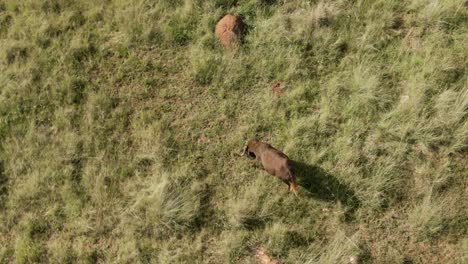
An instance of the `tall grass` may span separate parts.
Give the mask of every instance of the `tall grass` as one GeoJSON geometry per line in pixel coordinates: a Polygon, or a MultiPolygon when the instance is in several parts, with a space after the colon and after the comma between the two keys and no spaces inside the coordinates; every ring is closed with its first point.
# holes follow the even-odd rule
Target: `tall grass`
{"type": "Polygon", "coordinates": [[[315,263],[357,263],[359,250],[358,245],[356,245],[352,238],[347,237],[345,233],[339,230],[331,239],[327,246],[321,249],[319,253],[315,256],[309,259],[306,263],[310,264],[315,263]]]}
{"type": "Polygon", "coordinates": [[[0,0],[0,263],[256,263],[255,249],[263,247],[268,255],[287,263],[459,263],[466,259],[466,188],[468,136],[467,21],[468,13],[464,1],[316,1],[214,0],[149,1],[72,1],[66,0],[26,1],[0,0]],[[237,156],[246,140],[255,136],[269,142],[296,161],[300,197],[290,196],[285,185],[237,156]],[[216,22],[226,13],[241,15],[249,28],[239,48],[226,52],[213,35],[216,22]],[[285,93],[275,97],[271,87],[279,83],[285,93]]]}

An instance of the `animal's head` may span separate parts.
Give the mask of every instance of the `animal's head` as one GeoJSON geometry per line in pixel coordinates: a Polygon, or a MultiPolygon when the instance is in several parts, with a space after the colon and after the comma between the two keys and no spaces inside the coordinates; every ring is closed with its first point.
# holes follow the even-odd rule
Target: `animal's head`
{"type": "Polygon", "coordinates": [[[243,151],[243,155],[246,155],[250,157],[255,157],[254,151],[256,148],[259,142],[260,141],[254,138],[255,139],[250,139],[246,144],[243,151]]]}

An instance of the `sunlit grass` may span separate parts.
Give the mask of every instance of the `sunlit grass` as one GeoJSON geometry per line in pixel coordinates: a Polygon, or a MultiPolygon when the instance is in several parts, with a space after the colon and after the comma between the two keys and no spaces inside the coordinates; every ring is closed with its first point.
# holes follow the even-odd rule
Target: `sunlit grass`
{"type": "Polygon", "coordinates": [[[464,1],[317,1],[221,0],[139,1],[0,0],[0,263],[256,263],[255,249],[262,246],[267,254],[286,263],[459,263],[466,257],[466,188],[468,137],[467,23],[468,13],[464,1]],[[285,184],[251,165],[238,155],[247,139],[256,137],[269,142],[298,163],[299,198],[290,195],[285,184]],[[225,51],[213,35],[216,22],[226,13],[241,15],[249,27],[241,45],[236,50],[225,51]],[[284,93],[277,97],[272,91],[273,84],[280,83],[284,93]]]}

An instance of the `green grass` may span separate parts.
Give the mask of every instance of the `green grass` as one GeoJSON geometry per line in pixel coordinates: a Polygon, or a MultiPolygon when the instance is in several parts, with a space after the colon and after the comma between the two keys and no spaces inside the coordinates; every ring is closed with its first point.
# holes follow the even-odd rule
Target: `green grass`
{"type": "Polygon", "coordinates": [[[468,261],[468,211],[468,77],[468,11],[464,0],[359,1],[182,0],[178,1],[0,0],[0,263],[256,263],[255,248],[264,247],[268,255],[288,263],[460,263],[468,261]],[[255,136],[271,143],[297,162],[299,197],[289,194],[286,186],[238,156],[246,140],[255,136]],[[214,36],[214,24],[226,13],[241,14],[249,28],[237,50],[225,52],[214,36]],[[280,80],[286,92],[279,98],[272,96],[271,85],[280,80]]]}

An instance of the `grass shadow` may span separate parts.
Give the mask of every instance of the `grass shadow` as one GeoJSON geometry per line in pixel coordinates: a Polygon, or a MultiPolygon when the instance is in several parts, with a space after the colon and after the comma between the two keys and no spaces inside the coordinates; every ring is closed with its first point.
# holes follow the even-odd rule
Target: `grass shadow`
{"type": "Polygon", "coordinates": [[[5,169],[4,164],[2,160],[0,160],[0,208],[4,208],[3,207],[5,203],[5,200],[8,194],[8,190],[7,186],[8,182],[8,179],[5,173],[5,169]]]}
{"type": "Polygon", "coordinates": [[[309,165],[305,163],[297,161],[293,161],[294,171],[300,186],[307,190],[308,193],[311,197],[320,199],[326,201],[340,201],[346,208],[346,218],[348,219],[360,205],[360,203],[352,189],[346,185],[342,183],[334,176],[317,166],[309,165]]]}

